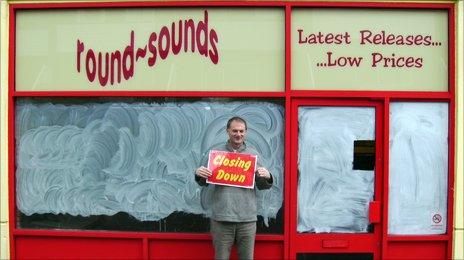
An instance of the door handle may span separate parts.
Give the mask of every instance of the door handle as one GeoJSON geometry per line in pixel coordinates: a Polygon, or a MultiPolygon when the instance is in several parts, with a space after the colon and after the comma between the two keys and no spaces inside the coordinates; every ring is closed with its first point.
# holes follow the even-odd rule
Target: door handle
{"type": "Polygon", "coordinates": [[[381,206],[380,201],[371,201],[369,204],[369,222],[372,223],[380,223],[381,215],[381,206]]]}

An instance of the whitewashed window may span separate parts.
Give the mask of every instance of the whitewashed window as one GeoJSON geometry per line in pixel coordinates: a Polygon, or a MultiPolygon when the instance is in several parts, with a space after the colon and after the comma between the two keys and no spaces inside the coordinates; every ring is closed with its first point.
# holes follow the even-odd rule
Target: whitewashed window
{"type": "Polygon", "coordinates": [[[369,231],[368,214],[369,203],[373,200],[374,190],[374,169],[366,170],[359,170],[354,165],[355,144],[358,139],[371,142],[375,141],[375,109],[371,107],[300,107],[298,111],[299,128],[298,141],[298,169],[299,173],[298,186],[298,232],[363,233],[369,231]]]}
{"type": "Polygon", "coordinates": [[[388,234],[446,234],[448,171],[448,103],[429,103],[395,102],[390,105],[390,128],[389,197],[388,234]]]}
{"type": "Polygon", "coordinates": [[[16,196],[20,228],[57,228],[161,231],[176,232],[207,232],[208,226],[210,191],[199,186],[194,180],[194,171],[211,148],[227,141],[226,122],[231,116],[238,115],[248,121],[247,144],[259,151],[259,161],[273,173],[274,185],[270,190],[258,191],[258,211],[261,220],[257,227],[263,232],[282,232],[283,223],[281,210],[283,199],[284,108],[278,102],[213,100],[206,99],[194,102],[186,100],[152,100],[136,101],[99,99],[94,102],[85,100],[57,103],[34,99],[18,100],[16,108],[16,143],[17,147],[16,176],[16,196]]]}

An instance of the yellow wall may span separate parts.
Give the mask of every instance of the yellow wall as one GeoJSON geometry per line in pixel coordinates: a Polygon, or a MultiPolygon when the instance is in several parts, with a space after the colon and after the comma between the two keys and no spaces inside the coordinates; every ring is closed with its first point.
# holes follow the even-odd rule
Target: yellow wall
{"type": "MultiPolygon", "coordinates": [[[[456,71],[457,75],[456,96],[456,137],[455,160],[455,205],[454,236],[453,259],[464,259],[464,184],[463,186],[464,158],[464,108],[464,61],[463,57],[464,49],[464,12],[464,4],[463,0],[457,1],[457,29],[458,35],[456,44],[457,48],[457,64],[456,71]]],[[[0,31],[1,35],[0,56],[0,142],[0,242],[0,259],[9,259],[8,200],[8,138],[7,134],[8,116],[7,112],[8,104],[8,36],[8,2],[32,2],[22,0],[10,1],[0,0],[0,31]]],[[[451,2],[449,1],[432,1],[435,2],[451,2]]],[[[56,2],[67,2],[65,1],[54,1],[56,2]]],[[[423,2],[433,2],[431,1],[420,1],[423,2]]]]}
{"type": "Polygon", "coordinates": [[[456,117],[456,143],[455,156],[456,160],[455,167],[456,176],[455,183],[456,187],[455,192],[454,237],[454,259],[464,259],[464,180],[463,176],[464,170],[464,109],[463,110],[464,104],[464,60],[463,56],[464,50],[464,1],[460,0],[457,5],[457,33],[458,31],[457,40],[457,65],[456,69],[457,77],[457,83],[456,104],[457,110],[456,117]]]}
{"type": "Polygon", "coordinates": [[[0,98],[0,153],[0,259],[9,259],[9,246],[8,197],[8,153],[7,136],[8,132],[7,125],[7,116],[8,106],[7,102],[8,92],[7,93],[8,85],[7,73],[8,63],[8,43],[8,5],[6,1],[0,1],[0,37],[1,41],[0,50],[0,98]]]}

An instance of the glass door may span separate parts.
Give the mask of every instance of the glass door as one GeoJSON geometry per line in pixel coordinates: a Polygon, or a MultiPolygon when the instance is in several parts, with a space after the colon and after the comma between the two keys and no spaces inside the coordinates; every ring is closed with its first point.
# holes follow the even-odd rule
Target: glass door
{"type": "Polygon", "coordinates": [[[382,188],[381,169],[382,120],[383,116],[382,103],[362,101],[321,100],[298,100],[294,102],[292,114],[292,178],[291,183],[292,193],[291,224],[290,253],[293,258],[302,259],[378,259],[380,255],[381,223],[380,197],[382,188]]]}

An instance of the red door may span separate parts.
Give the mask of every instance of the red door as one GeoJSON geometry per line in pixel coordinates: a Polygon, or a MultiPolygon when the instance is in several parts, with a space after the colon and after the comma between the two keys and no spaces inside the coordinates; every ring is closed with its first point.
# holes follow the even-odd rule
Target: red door
{"type": "Polygon", "coordinates": [[[381,223],[382,169],[383,115],[383,103],[367,100],[302,99],[292,102],[291,133],[292,161],[291,165],[290,232],[290,257],[298,259],[380,259],[382,228],[381,223]]]}

